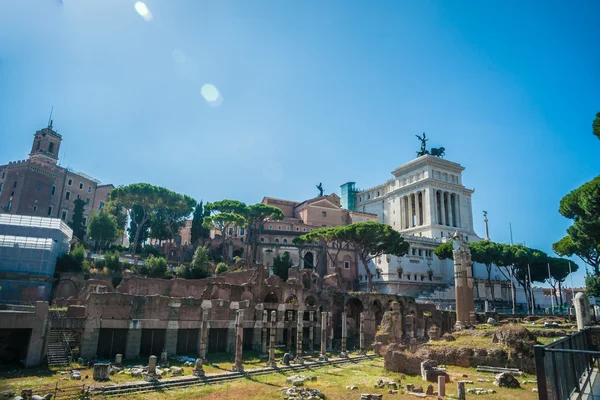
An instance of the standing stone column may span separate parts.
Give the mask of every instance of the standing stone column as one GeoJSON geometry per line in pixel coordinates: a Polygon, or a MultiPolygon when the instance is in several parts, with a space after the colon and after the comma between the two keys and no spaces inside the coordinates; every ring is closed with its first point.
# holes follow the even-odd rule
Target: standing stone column
{"type": "Polygon", "coordinates": [[[457,385],[457,389],[458,399],[461,400],[466,400],[465,382],[458,382],[457,385]]]}
{"type": "Polygon", "coordinates": [[[327,351],[332,352],[333,350],[333,331],[332,314],[331,312],[327,312],[328,328],[328,333],[327,337],[328,337],[327,351]]]}
{"type": "Polygon", "coordinates": [[[204,309],[203,312],[201,327],[200,337],[199,354],[204,363],[206,359],[208,336],[208,319],[209,317],[208,310],[204,309]]]}
{"type": "Polygon", "coordinates": [[[468,245],[463,236],[456,233],[453,236],[454,275],[455,283],[456,311],[456,321],[455,328],[460,329],[472,326],[476,324],[476,318],[474,305],[473,282],[471,263],[471,254],[468,245]]]}
{"type": "Polygon", "coordinates": [[[364,312],[361,312],[360,315],[359,336],[359,354],[364,355],[366,354],[365,348],[365,344],[364,323],[364,312]]]}
{"type": "Polygon", "coordinates": [[[276,367],[275,356],[275,351],[276,331],[277,327],[276,322],[276,311],[272,311],[271,314],[270,335],[269,352],[269,359],[266,366],[274,368],[276,367]]]}
{"type": "Polygon", "coordinates": [[[441,191],[440,192],[440,202],[441,208],[440,206],[442,216],[441,221],[439,221],[441,225],[448,225],[445,208],[445,192],[441,191]]]}
{"type": "Polygon", "coordinates": [[[313,354],[314,352],[314,320],[313,322],[315,313],[314,311],[310,311],[309,314],[309,354],[313,354]]]}
{"type": "Polygon", "coordinates": [[[438,375],[438,397],[444,397],[445,395],[445,388],[446,378],[444,375],[440,375],[439,377],[438,375]]]}
{"type": "Polygon", "coordinates": [[[263,315],[262,342],[262,354],[266,354],[267,352],[267,328],[268,316],[268,312],[267,310],[263,310],[263,315]]]}
{"type": "Polygon", "coordinates": [[[586,294],[580,292],[575,295],[574,302],[577,324],[577,328],[581,331],[587,326],[591,326],[591,316],[589,302],[588,298],[586,294]]]}
{"type": "Polygon", "coordinates": [[[294,361],[295,364],[303,364],[304,360],[302,359],[303,351],[302,347],[303,345],[303,318],[304,310],[298,310],[297,321],[297,330],[296,353],[296,357],[294,361]]]}
{"type": "Polygon", "coordinates": [[[146,375],[145,373],[144,378],[145,380],[150,382],[155,381],[157,380],[156,373],[157,361],[157,357],[153,355],[151,355],[149,359],[148,369],[146,375]]]}
{"type": "Polygon", "coordinates": [[[235,361],[234,365],[232,369],[234,371],[241,372],[245,371],[243,369],[242,357],[243,353],[243,320],[244,310],[238,310],[236,314],[236,330],[235,353],[235,361]]]}
{"type": "Polygon", "coordinates": [[[341,344],[341,350],[340,357],[342,358],[346,358],[348,357],[347,350],[347,318],[345,309],[342,313],[342,323],[341,329],[342,333],[341,344]]]}
{"type": "Polygon", "coordinates": [[[326,312],[322,312],[321,315],[321,354],[319,358],[320,361],[328,361],[327,354],[327,327],[328,313],[326,312]]]}

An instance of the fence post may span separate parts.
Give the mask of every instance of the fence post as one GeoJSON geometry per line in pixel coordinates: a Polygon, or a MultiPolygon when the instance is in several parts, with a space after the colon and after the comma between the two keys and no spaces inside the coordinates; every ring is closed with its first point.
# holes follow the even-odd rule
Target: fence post
{"type": "Polygon", "coordinates": [[[543,345],[534,345],[534,352],[536,368],[536,372],[538,388],[538,400],[548,400],[547,382],[546,378],[545,363],[544,361],[545,357],[545,349],[543,345]]]}

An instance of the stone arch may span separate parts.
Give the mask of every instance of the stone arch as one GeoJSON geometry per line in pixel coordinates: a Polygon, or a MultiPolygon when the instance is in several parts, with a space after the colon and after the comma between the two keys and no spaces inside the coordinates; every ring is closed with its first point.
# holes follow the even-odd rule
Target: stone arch
{"type": "Polygon", "coordinates": [[[310,295],[308,296],[307,296],[304,303],[306,304],[304,305],[308,307],[311,306],[315,306],[316,304],[316,300],[314,296],[310,295]]]}
{"type": "Polygon", "coordinates": [[[382,303],[377,299],[371,303],[370,310],[373,314],[375,318],[376,326],[379,326],[383,317],[383,312],[384,314],[382,303]]]}
{"type": "Polygon", "coordinates": [[[70,279],[64,279],[59,281],[54,289],[53,299],[58,299],[62,298],[67,299],[71,297],[77,298],[79,291],[76,282],[70,279]]]}
{"type": "Polygon", "coordinates": [[[314,268],[314,254],[310,251],[308,251],[304,256],[304,268],[314,268]]]}
{"type": "Polygon", "coordinates": [[[345,308],[345,312],[347,319],[348,339],[348,343],[356,346],[358,342],[359,329],[360,319],[360,314],[364,311],[364,307],[362,301],[355,297],[353,297],[346,301],[345,308]]]}
{"type": "Polygon", "coordinates": [[[274,291],[270,291],[265,297],[263,302],[266,303],[279,303],[278,298],[275,292],[274,291]]]}
{"type": "Polygon", "coordinates": [[[285,301],[286,304],[290,304],[295,305],[293,304],[298,304],[298,301],[296,296],[294,295],[289,295],[285,301]]]}

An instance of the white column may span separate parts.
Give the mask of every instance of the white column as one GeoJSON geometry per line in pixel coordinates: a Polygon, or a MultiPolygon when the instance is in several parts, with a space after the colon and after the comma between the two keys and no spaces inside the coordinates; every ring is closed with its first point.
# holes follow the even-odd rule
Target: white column
{"type": "Polygon", "coordinates": [[[399,203],[399,222],[400,230],[404,229],[404,206],[403,197],[399,196],[401,197],[398,197],[399,203]]]}
{"type": "Polygon", "coordinates": [[[432,224],[436,223],[437,219],[435,203],[435,193],[436,192],[431,189],[427,189],[429,190],[426,190],[428,209],[428,213],[427,223],[431,225],[432,224]]]}
{"type": "Polygon", "coordinates": [[[462,228],[463,226],[461,215],[460,199],[460,195],[458,194],[456,194],[457,213],[458,223],[457,222],[458,227],[462,228]]]}
{"type": "Polygon", "coordinates": [[[409,194],[408,197],[408,211],[409,209],[408,218],[408,227],[411,228],[413,227],[413,222],[414,220],[413,215],[412,198],[412,194],[409,194]]]}
{"type": "Polygon", "coordinates": [[[416,217],[416,221],[415,225],[419,227],[421,223],[420,219],[421,209],[421,204],[419,200],[419,195],[420,191],[416,191],[414,197],[415,195],[415,205],[416,213],[415,211],[416,217]]]}
{"type": "Polygon", "coordinates": [[[454,225],[454,218],[453,213],[454,209],[452,200],[453,196],[453,194],[449,192],[448,195],[449,216],[450,226],[453,227],[454,225]]]}
{"type": "Polygon", "coordinates": [[[445,192],[441,191],[440,192],[440,199],[441,217],[442,215],[441,222],[440,220],[441,225],[446,225],[446,221],[445,204],[445,192]]]}

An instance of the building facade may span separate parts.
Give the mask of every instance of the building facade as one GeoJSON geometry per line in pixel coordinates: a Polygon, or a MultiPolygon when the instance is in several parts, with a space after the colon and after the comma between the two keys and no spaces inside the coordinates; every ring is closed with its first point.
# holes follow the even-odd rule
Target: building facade
{"type": "Polygon", "coordinates": [[[54,218],[47,218],[4,214],[0,214],[0,303],[16,303],[42,301],[48,301],[57,258],[63,253],[68,251],[73,232],[62,220],[54,218]]]}
{"type": "Polygon", "coordinates": [[[97,180],[85,174],[58,165],[60,147],[62,142],[62,136],[54,130],[52,124],[47,127],[35,132],[31,151],[27,160],[15,161],[0,166],[0,214],[10,214],[54,218],[58,218],[67,223],[72,221],[74,206],[74,200],[80,198],[85,202],[84,213],[84,225],[87,225],[91,212],[100,210],[108,200],[110,191],[115,187],[111,185],[103,185],[97,180]]]}

